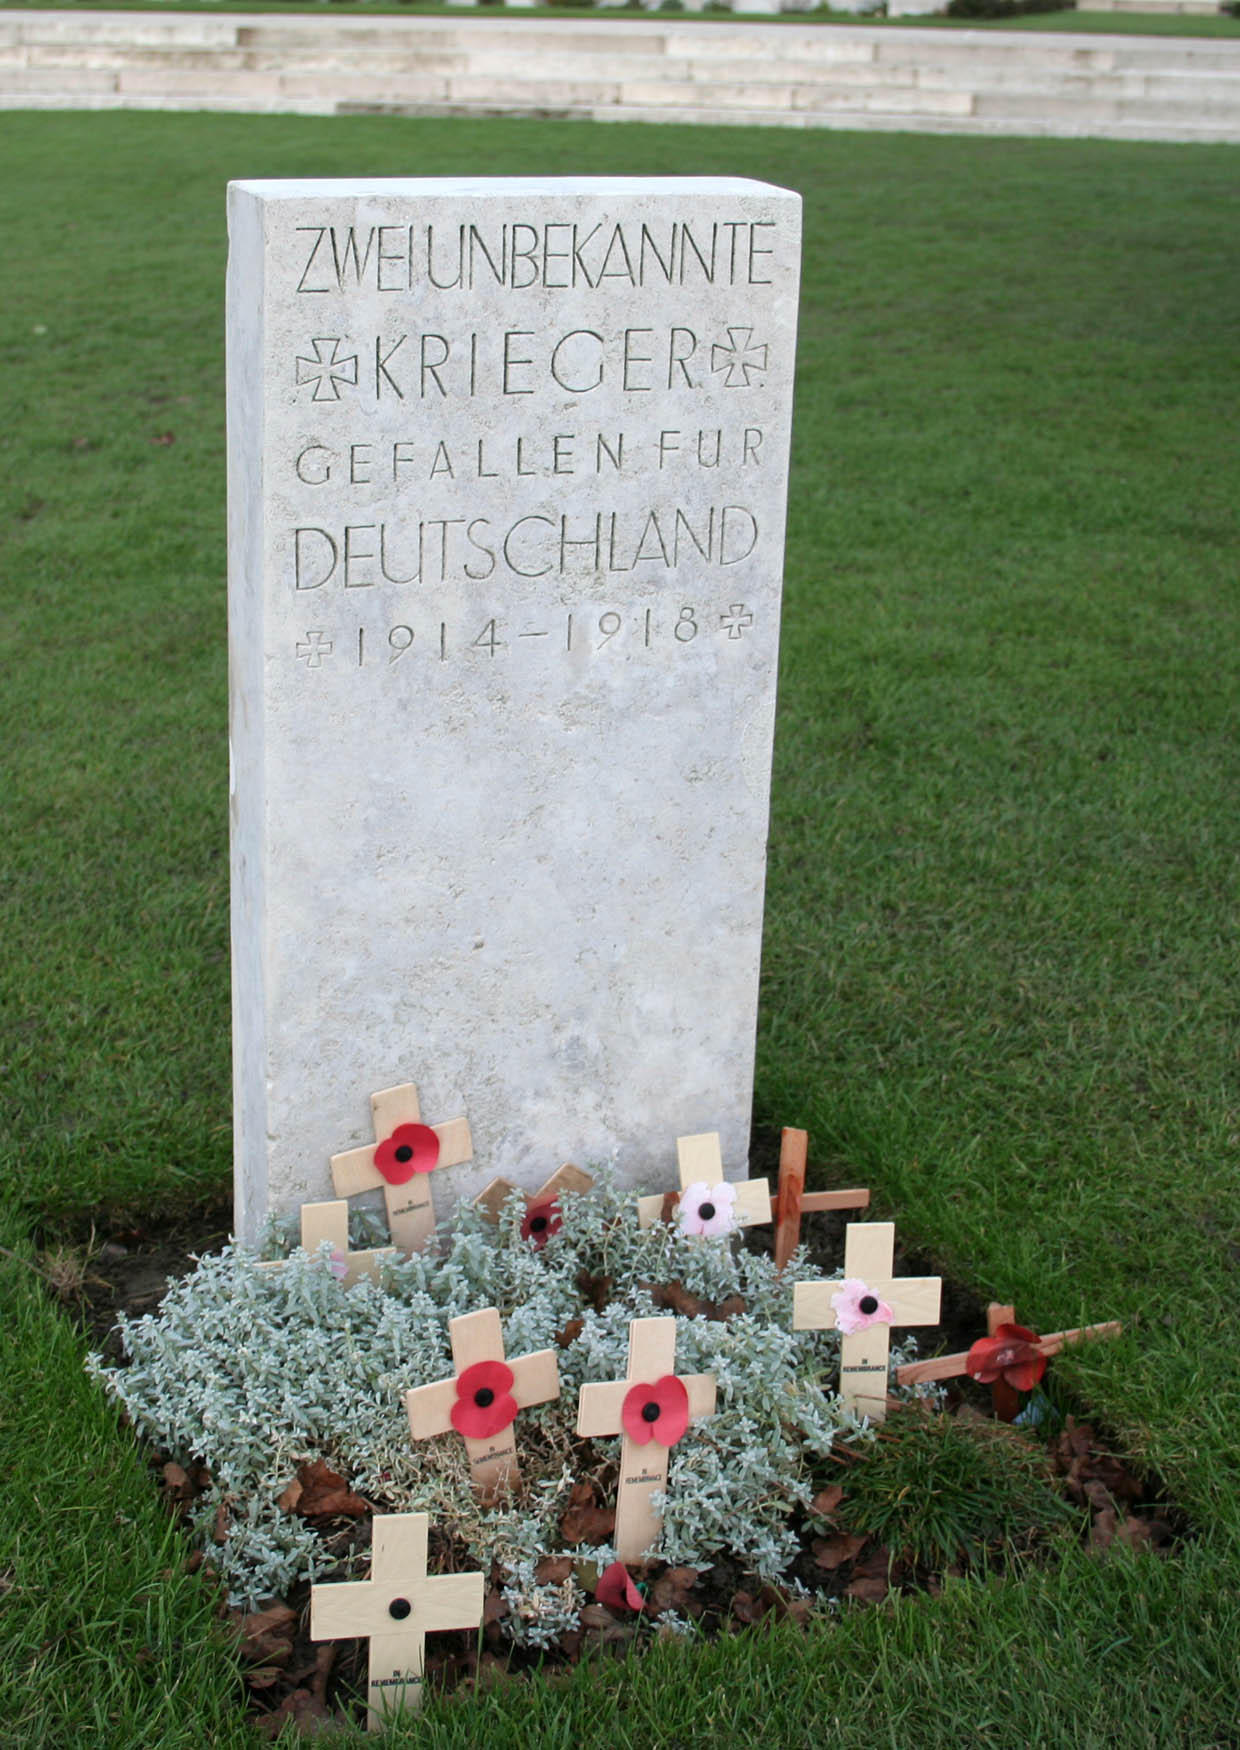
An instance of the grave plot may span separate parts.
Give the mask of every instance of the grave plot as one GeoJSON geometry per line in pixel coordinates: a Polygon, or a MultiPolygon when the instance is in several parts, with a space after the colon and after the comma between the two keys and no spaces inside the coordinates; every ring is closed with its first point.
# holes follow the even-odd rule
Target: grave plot
{"type": "MultiPolygon", "coordinates": [[[[782,1272],[761,1249],[770,1231],[726,1238],[685,1234],[675,1220],[641,1228],[634,1199],[601,1172],[592,1191],[562,1193],[562,1223],[548,1236],[523,1235],[528,1203],[516,1192],[501,1211],[465,1209],[435,1244],[346,1290],[329,1248],[263,1272],[238,1253],[208,1258],[170,1293],[162,1315],[129,1326],[130,1365],[107,1378],[157,1450],[164,1486],[202,1545],[204,1568],[230,1597],[257,1714],[272,1725],[355,1706],[366,1693],[371,1640],[312,1641],[308,1563],[314,1563],[317,1594],[372,1584],[372,1527],[388,1514],[430,1515],[429,1571],[446,1577],[479,1574],[483,1661],[494,1674],[633,1644],[651,1632],[729,1632],[774,1615],[804,1620],[829,1600],[863,1602],[1003,1565],[1009,1551],[1051,1557],[1061,1536],[1165,1543],[1178,1529],[1175,1516],[1079,1418],[1024,1432],[983,1417],[988,1388],[959,1375],[936,1387],[932,1405],[890,1404],[882,1429],[861,1426],[837,1392],[843,1332],[793,1329],[796,1294],[841,1294],[849,1211],[805,1219],[802,1253],[782,1272]],[[472,1434],[450,1413],[479,1387],[517,1406],[498,1434],[472,1434]],[[165,1368],[192,1330],[198,1353],[173,1383],[165,1368]],[[456,1310],[484,1298],[494,1310],[456,1310]]],[[[477,1632],[443,1621],[425,1645],[426,1679],[450,1685],[477,1672],[477,1632]]],[[[952,1323],[932,1333],[933,1347],[968,1350],[986,1320],[949,1289],[952,1323]]],[[[925,1273],[897,1254],[879,1288],[896,1299],[925,1273]]],[[[411,1695],[422,1677],[421,1652],[399,1667],[411,1695]]],[[[926,1367],[900,1339],[893,1364],[926,1367]]],[[[1053,1398],[1038,1398],[1044,1417],[1063,1413],[1053,1398]]]]}

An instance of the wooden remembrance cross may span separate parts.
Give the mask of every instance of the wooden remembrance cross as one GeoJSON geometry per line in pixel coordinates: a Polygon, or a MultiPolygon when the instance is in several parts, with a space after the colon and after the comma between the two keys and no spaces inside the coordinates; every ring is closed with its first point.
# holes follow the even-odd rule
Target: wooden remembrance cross
{"type": "Polygon", "coordinates": [[[452,1319],[449,1326],[455,1376],[407,1391],[406,1406],[412,1438],[424,1439],[456,1429],[464,1438],[474,1487],[483,1500],[490,1500],[520,1479],[513,1426],[517,1411],[560,1397],[557,1351],[552,1348],[506,1362],[499,1311],[491,1307],[452,1319]]]}
{"type": "MultiPolygon", "coordinates": [[[[527,1237],[539,1244],[545,1239],[551,1224],[559,1213],[556,1201],[561,1192],[585,1193],[593,1187],[594,1179],[572,1163],[564,1163],[533,1193],[524,1193],[527,1213],[523,1231],[529,1226],[527,1237]]],[[[489,1183],[475,1199],[475,1205],[488,1220],[499,1223],[505,1203],[521,1189],[503,1177],[498,1177],[489,1183]]]]}
{"type": "Polygon", "coordinates": [[[638,1562],[661,1535],[662,1519],[650,1502],[655,1493],[667,1490],[668,1452],[691,1422],[714,1413],[717,1388],[712,1374],[675,1377],[676,1319],[671,1316],[632,1320],[625,1381],[583,1384],[579,1396],[577,1434],[589,1438],[623,1434],[614,1536],[618,1560],[625,1563],[638,1562]]]}
{"type": "Polygon", "coordinates": [[[372,1564],[370,1581],[312,1585],[310,1639],[320,1641],[361,1637],[369,1639],[368,1729],[381,1731],[402,1708],[416,1709],[421,1703],[425,1635],[430,1632],[480,1627],[484,1608],[485,1576],[480,1572],[427,1577],[428,1515],[424,1513],[375,1516],[372,1522],[372,1564]]]}
{"type": "MultiPolygon", "coordinates": [[[[725,1180],[719,1134],[715,1132],[679,1137],[677,1141],[678,1164],[683,1227],[685,1212],[683,1201],[684,1193],[696,1185],[709,1187],[726,1185],[730,1201],[725,1224],[712,1204],[698,1200],[701,1221],[684,1230],[690,1232],[720,1233],[772,1221],[772,1203],[766,1178],[734,1182],[725,1180]]],[[[647,1228],[663,1218],[668,1195],[655,1193],[638,1199],[639,1226],[647,1228]]]]}
{"type": "MultiPolygon", "coordinates": [[[[342,1199],[302,1204],[300,1214],[300,1245],[307,1253],[315,1254],[325,1240],[331,1244],[334,1256],[342,1261],[338,1270],[333,1259],[333,1268],[340,1277],[343,1287],[350,1287],[364,1275],[377,1281],[381,1265],[395,1260],[398,1255],[394,1246],[355,1252],[349,1251],[348,1218],[348,1202],[342,1199]]],[[[287,1260],[263,1261],[260,1269],[283,1269],[287,1260]]]]}
{"type": "Polygon", "coordinates": [[[885,1418],[891,1327],[936,1324],[940,1318],[941,1278],[894,1278],[894,1223],[856,1223],[846,1227],[844,1281],[801,1282],[794,1285],[793,1325],[795,1329],[841,1329],[840,1395],[847,1408],[876,1422],[885,1418]]]}
{"type": "Polygon", "coordinates": [[[392,1242],[407,1254],[421,1249],[434,1230],[434,1213],[429,1181],[432,1170],[472,1160],[472,1141],[468,1120],[462,1117],[432,1127],[422,1123],[416,1086],[405,1084],[371,1095],[371,1107],[376,1142],[331,1157],[333,1183],[338,1196],[348,1198],[368,1190],[383,1188],[392,1242]]]}

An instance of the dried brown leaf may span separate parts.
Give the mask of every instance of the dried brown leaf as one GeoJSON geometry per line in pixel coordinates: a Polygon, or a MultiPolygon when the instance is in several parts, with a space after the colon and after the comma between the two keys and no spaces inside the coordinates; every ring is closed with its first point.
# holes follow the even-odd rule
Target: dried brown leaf
{"type": "Polygon", "coordinates": [[[881,1602],[888,1594],[889,1586],[885,1576],[864,1576],[853,1580],[846,1589],[848,1595],[863,1602],[872,1603],[881,1602]]]}
{"type": "Polygon", "coordinates": [[[296,1479],[302,1490],[294,1510],[305,1518],[354,1517],[372,1512],[370,1504],[363,1498],[351,1491],[345,1478],[331,1469],[322,1459],[299,1467],[296,1479]]]}
{"type": "Polygon", "coordinates": [[[535,1579],[541,1584],[559,1584],[569,1579],[574,1570],[575,1563],[571,1556],[550,1557],[541,1558],[535,1568],[535,1579]]]}
{"type": "Polygon", "coordinates": [[[561,1534],[567,1544],[583,1543],[596,1544],[609,1541],[614,1530],[615,1508],[599,1507],[595,1501],[592,1485],[586,1481],[574,1486],[570,1496],[570,1504],[560,1521],[561,1534]]]}
{"type": "Polygon", "coordinates": [[[833,1571],[856,1557],[866,1541],[864,1535],[839,1533],[825,1539],[815,1539],[811,1547],[816,1565],[827,1571],[833,1571]]]}
{"type": "Polygon", "coordinates": [[[829,1486],[819,1491],[812,1500],[810,1510],[812,1517],[830,1519],[838,1507],[843,1497],[844,1491],[842,1486],[837,1484],[829,1486]]]}

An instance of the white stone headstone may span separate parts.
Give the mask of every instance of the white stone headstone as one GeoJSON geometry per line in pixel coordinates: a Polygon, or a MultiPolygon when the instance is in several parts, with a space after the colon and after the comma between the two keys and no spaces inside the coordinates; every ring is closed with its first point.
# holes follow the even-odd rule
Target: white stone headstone
{"type": "Polygon", "coordinates": [[[370,1139],[370,1092],[415,1081],[428,1124],[464,1113],[472,1121],[475,1161],[435,1176],[440,1213],[499,1173],[533,1187],[561,1162],[617,1160],[627,1179],[648,1189],[676,1183],[676,1134],[720,1130],[728,1176],[746,1177],[764,881],[799,268],[799,197],[742,179],[488,179],[246,182],[231,186],[228,308],[233,951],[237,1230],[252,1238],[266,1214],[330,1195],[329,1156],[370,1139]]]}

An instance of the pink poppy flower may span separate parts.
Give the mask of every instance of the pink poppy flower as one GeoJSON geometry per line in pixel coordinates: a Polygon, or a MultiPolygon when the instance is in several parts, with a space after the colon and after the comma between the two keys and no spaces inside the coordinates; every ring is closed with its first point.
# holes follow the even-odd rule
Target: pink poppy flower
{"type": "Polygon", "coordinates": [[[541,1249],[552,1235],[560,1231],[562,1227],[562,1215],[558,1202],[553,1198],[543,1202],[531,1205],[527,1210],[520,1229],[521,1237],[532,1242],[537,1249],[541,1249]]]}
{"type": "Polygon", "coordinates": [[[684,1383],[672,1374],[652,1383],[639,1383],[632,1386],[623,1400],[621,1418],[623,1431],[637,1444],[644,1446],[653,1441],[666,1448],[672,1447],[684,1435],[689,1423],[688,1393],[684,1383]]]}
{"type": "Polygon", "coordinates": [[[451,1408],[450,1417],[455,1430],[467,1438],[486,1439],[500,1432],[514,1421],[519,1407],[511,1393],[514,1377],[512,1370],[503,1362],[484,1360],[467,1367],[456,1379],[457,1400],[451,1408]]]}
{"type": "Polygon", "coordinates": [[[1001,1377],[1007,1384],[1020,1391],[1031,1391],[1046,1372],[1047,1358],[1038,1347],[1040,1340],[1035,1332],[1015,1324],[1000,1324],[991,1336],[977,1340],[970,1349],[966,1364],[966,1373],[972,1378],[986,1384],[993,1384],[1001,1377]]]}
{"type": "Polygon", "coordinates": [[[330,1273],[338,1280],[342,1280],[347,1276],[349,1267],[345,1255],[338,1249],[334,1248],[329,1264],[330,1273]]]}
{"type": "Polygon", "coordinates": [[[879,1298],[861,1279],[849,1278],[843,1280],[837,1293],[831,1295],[831,1304],[836,1314],[837,1326],[842,1333],[851,1335],[877,1324],[891,1324],[894,1314],[890,1306],[879,1298]]]}
{"type": "Polygon", "coordinates": [[[595,1591],[595,1601],[617,1610],[641,1611],[644,1606],[644,1598],[632,1580],[625,1565],[617,1561],[608,1566],[599,1577],[595,1591]]]}
{"type": "Polygon", "coordinates": [[[374,1165],[384,1179],[391,1185],[404,1184],[417,1174],[431,1172],[438,1163],[440,1144],[436,1132],[428,1126],[418,1123],[407,1123],[398,1126],[389,1137],[380,1142],[374,1152],[374,1165]]]}
{"type": "Polygon", "coordinates": [[[714,1184],[696,1183],[687,1186],[681,1193],[679,1205],[679,1223],[682,1234],[698,1236],[716,1236],[734,1232],[736,1188],[730,1183],[719,1182],[714,1184]]]}

